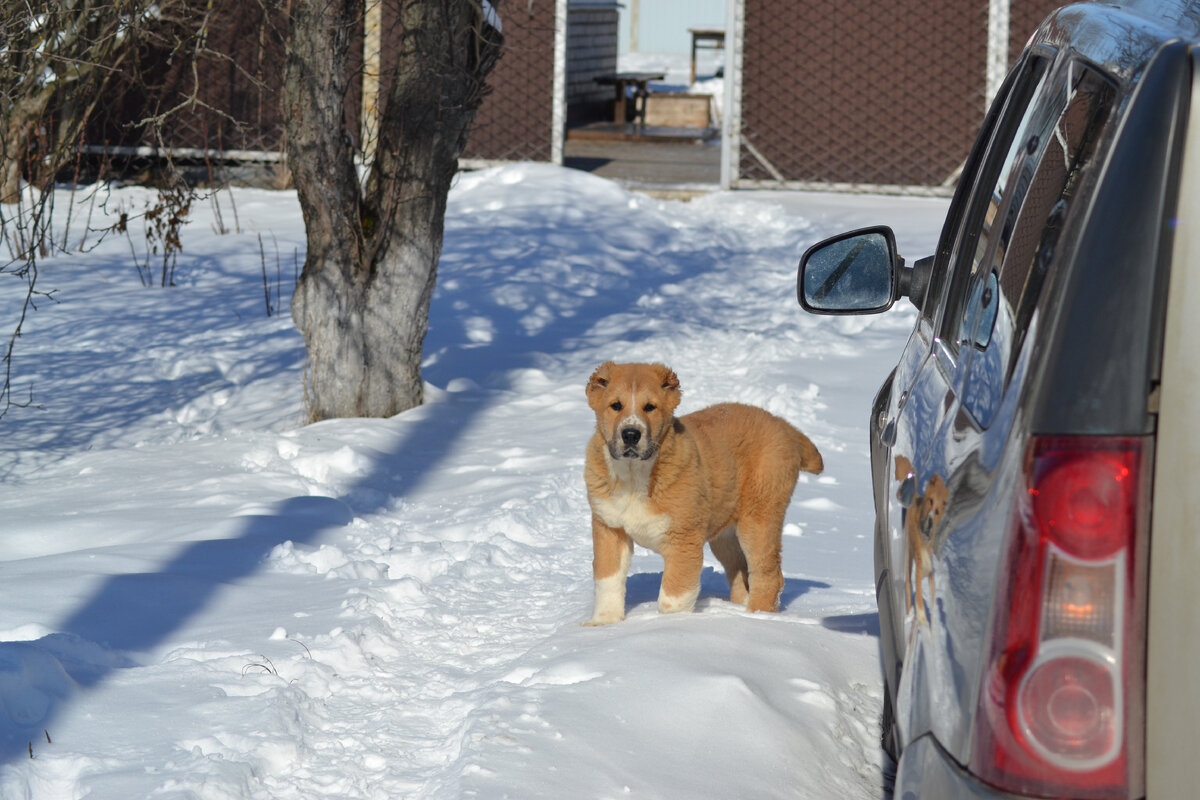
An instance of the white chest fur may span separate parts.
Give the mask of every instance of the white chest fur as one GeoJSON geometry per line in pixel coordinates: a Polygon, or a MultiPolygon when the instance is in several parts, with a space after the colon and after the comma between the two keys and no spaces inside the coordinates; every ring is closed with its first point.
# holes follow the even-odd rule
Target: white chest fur
{"type": "Polygon", "coordinates": [[[608,497],[592,498],[593,509],[604,522],[611,527],[622,529],[638,544],[656,552],[660,552],[671,523],[670,515],[654,512],[649,504],[648,487],[653,461],[648,461],[607,458],[613,490],[608,497]]]}

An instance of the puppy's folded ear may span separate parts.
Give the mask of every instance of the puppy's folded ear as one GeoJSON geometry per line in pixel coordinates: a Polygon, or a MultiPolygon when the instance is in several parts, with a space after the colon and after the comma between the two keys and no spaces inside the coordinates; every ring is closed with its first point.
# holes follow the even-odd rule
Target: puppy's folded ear
{"type": "Polygon", "coordinates": [[[680,382],[675,372],[666,366],[661,364],[655,364],[654,366],[662,383],[661,387],[665,391],[665,395],[668,405],[670,411],[674,411],[681,399],[681,393],[680,382]]]}
{"type": "Polygon", "coordinates": [[[610,379],[611,371],[615,365],[612,361],[607,361],[602,364],[594,371],[589,380],[586,388],[586,392],[590,399],[594,393],[607,387],[610,379]]]}

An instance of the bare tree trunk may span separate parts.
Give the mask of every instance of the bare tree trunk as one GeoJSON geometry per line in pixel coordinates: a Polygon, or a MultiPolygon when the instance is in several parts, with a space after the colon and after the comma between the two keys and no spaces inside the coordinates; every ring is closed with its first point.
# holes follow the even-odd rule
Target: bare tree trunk
{"type": "Polygon", "coordinates": [[[22,166],[28,154],[31,135],[39,122],[45,122],[46,112],[54,93],[54,84],[49,84],[28,91],[3,104],[3,128],[0,132],[0,203],[10,204],[17,202],[21,184],[22,166]]]}
{"type": "Polygon", "coordinates": [[[21,160],[16,156],[9,156],[7,149],[18,150],[22,143],[19,136],[12,134],[0,134],[4,137],[3,144],[0,144],[0,204],[13,204],[17,202],[20,196],[21,178],[21,160]]]}
{"type": "Polygon", "coordinates": [[[37,1],[7,4],[0,12],[0,116],[0,203],[17,203],[23,170],[31,170],[30,157],[51,163],[64,154],[58,149],[62,142],[41,143],[49,152],[31,153],[31,142],[40,125],[59,135],[68,124],[52,125],[47,112],[54,98],[97,103],[101,89],[121,66],[129,50],[126,44],[135,37],[135,28],[146,23],[145,12],[150,0],[133,0],[114,4],[107,0],[69,0],[62,2],[37,1]]]}
{"type": "Polygon", "coordinates": [[[307,391],[311,419],[352,416],[389,416],[422,403],[420,363],[442,240],[447,193],[484,91],[484,81],[499,55],[500,32],[486,24],[479,0],[403,0],[401,6],[402,43],[392,83],[380,121],[377,146],[364,189],[360,190],[342,117],[351,34],[362,11],[362,0],[297,0],[292,19],[284,93],[289,165],[294,175],[307,230],[308,255],[292,301],[292,317],[305,338],[309,359],[307,391]]]}

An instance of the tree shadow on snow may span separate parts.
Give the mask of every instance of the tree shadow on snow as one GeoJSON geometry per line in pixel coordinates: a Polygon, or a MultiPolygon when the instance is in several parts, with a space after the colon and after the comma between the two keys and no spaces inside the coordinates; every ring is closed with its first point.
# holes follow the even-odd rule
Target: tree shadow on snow
{"type": "Polygon", "coordinates": [[[273,513],[246,517],[245,529],[238,537],[198,541],[188,545],[155,572],[112,575],[86,604],[59,625],[59,632],[31,642],[0,642],[0,750],[0,763],[31,756],[51,726],[57,711],[78,694],[104,681],[114,670],[139,666],[131,654],[151,650],[204,609],[221,588],[255,573],[275,547],[289,541],[298,544],[310,542],[326,531],[349,524],[353,515],[344,502],[328,497],[304,496],[281,501],[273,513]]]}
{"type": "MultiPolygon", "coordinates": [[[[136,342],[117,337],[97,345],[95,327],[66,333],[55,327],[58,318],[47,319],[55,346],[42,346],[36,353],[37,373],[68,379],[66,392],[54,395],[39,381],[31,380],[36,407],[10,410],[3,420],[5,435],[37,452],[37,464],[53,464],[92,447],[109,445],[112,435],[157,417],[162,428],[176,427],[180,440],[203,430],[216,411],[204,407],[205,399],[237,393],[252,383],[277,380],[280,375],[294,374],[303,360],[303,342],[292,327],[261,323],[266,318],[262,287],[255,275],[225,276],[225,282],[142,290],[126,305],[109,304],[102,324],[111,330],[137,331],[136,342]],[[151,303],[170,304],[170,314],[147,315],[151,303]],[[200,336],[203,346],[187,342],[200,336]]],[[[137,283],[121,258],[96,256],[93,269],[115,282],[137,283]]],[[[10,447],[0,453],[0,480],[10,480],[27,468],[20,451],[10,447]]],[[[215,258],[189,254],[187,272],[219,274],[215,258]]],[[[291,278],[281,291],[290,291],[291,278]]]]}

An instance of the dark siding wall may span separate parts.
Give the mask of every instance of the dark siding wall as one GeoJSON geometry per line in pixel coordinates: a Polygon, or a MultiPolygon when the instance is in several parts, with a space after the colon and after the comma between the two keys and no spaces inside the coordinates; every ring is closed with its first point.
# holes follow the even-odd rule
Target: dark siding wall
{"type": "Polygon", "coordinates": [[[618,57],[618,30],[619,16],[616,8],[572,7],[568,11],[567,46],[566,99],[569,123],[611,117],[612,87],[595,83],[596,77],[617,72],[618,57]]]}

